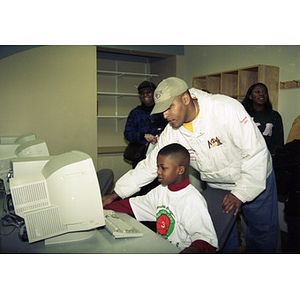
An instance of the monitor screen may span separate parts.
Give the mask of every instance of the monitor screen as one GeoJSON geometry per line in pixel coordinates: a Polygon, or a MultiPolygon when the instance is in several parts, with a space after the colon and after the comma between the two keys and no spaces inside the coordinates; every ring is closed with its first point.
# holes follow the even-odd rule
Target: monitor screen
{"type": "MultiPolygon", "coordinates": [[[[66,233],[88,231],[105,225],[100,188],[93,162],[89,155],[79,151],[73,151],[55,156],[50,156],[48,160],[40,159],[38,162],[33,160],[21,160],[24,168],[32,163],[36,165],[27,176],[23,172],[19,170],[10,181],[10,186],[12,198],[16,214],[24,218],[28,237],[30,243],[62,235],[64,241],[64,235],[68,240],[66,233]]],[[[18,160],[14,160],[13,165],[18,164],[18,160]]]]}

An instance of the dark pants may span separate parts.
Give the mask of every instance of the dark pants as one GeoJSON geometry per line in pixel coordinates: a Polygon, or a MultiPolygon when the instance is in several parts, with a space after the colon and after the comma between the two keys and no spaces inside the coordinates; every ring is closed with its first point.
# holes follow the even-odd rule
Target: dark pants
{"type": "MultiPolygon", "coordinates": [[[[242,208],[248,223],[246,234],[246,243],[247,253],[276,253],[277,249],[278,225],[278,206],[276,182],[274,173],[273,171],[267,179],[266,185],[266,189],[257,197],[253,201],[243,204],[242,208]]],[[[229,236],[224,248],[223,253],[238,253],[238,236],[237,225],[236,223],[229,236]]]]}
{"type": "Polygon", "coordinates": [[[286,215],[286,219],[288,228],[288,247],[287,252],[290,253],[300,253],[300,217],[298,216],[292,216],[286,215]]]}

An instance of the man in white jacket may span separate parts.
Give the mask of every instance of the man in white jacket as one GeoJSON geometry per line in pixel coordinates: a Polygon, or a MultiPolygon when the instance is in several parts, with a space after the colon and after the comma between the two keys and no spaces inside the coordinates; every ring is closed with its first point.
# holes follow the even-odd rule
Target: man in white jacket
{"type": "MultiPolygon", "coordinates": [[[[125,198],[133,194],[156,177],[156,159],[158,151],[167,144],[174,143],[179,143],[188,149],[191,159],[190,165],[200,172],[201,179],[207,183],[209,187],[222,189],[231,191],[223,198],[223,209],[226,214],[234,208],[236,215],[243,204],[243,210],[248,222],[248,227],[246,237],[247,251],[254,253],[272,253],[276,251],[278,226],[278,213],[276,185],[271,158],[263,137],[242,105],[236,100],[224,95],[213,95],[193,88],[189,89],[184,81],[175,77],[171,77],[162,81],[157,87],[154,94],[155,104],[152,114],[163,112],[165,118],[169,123],[161,135],[157,145],[148,157],[139,163],[135,169],[129,171],[118,180],[113,193],[104,197],[103,201],[110,202],[118,197],[125,198]]],[[[227,252],[237,252],[238,242],[236,226],[229,238],[227,252]]]]}

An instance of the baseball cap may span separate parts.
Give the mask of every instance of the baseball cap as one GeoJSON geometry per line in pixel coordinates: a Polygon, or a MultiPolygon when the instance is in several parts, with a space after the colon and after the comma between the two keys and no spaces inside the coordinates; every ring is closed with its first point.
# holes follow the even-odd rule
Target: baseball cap
{"type": "Polygon", "coordinates": [[[185,81],[179,78],[175,77],[170,77],[168,78],[163,80],[157,87],[154,93],[154,97],[155,105],[150,115],[163,112],[169,108],[173,101],[175,97],[176,97],[182,94],[188,90],[188,86],[185,81]]]}
{"type": "Polygon", "coordinates": [[[138,92],[140,93],[144,90],[150,90],[154,91],[156,89],[156,85],[153,83],[149,81],[143,81],[138,87],[138,92]]]}

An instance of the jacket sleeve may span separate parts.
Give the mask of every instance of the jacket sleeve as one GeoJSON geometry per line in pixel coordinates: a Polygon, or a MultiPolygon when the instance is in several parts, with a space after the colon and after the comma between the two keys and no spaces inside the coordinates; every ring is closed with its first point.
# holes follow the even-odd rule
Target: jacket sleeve
{"type": "Polygon", "coordinates": [[[197,240],[191,243],[190,247],[194,247],[197,248],[200,253],[216,253],[217,249],[205,241],[201,240],[197,240]]]}
{"type": "Polygon", "coordinates": [[[153,181],[157,176],[157,155],[160,149],[166,145],[170,143],[170,137],[169,130],[171,130],[170,124],[168,125],[161,134],[157,144],[147,157],[143,160],[139,162],[135,169],[130,170],[121,177],[116,183],[115,187],[115,191],[121,198],[125,198],[129,197],[140,190],[140,188],[153,181]]]}
{"type": "Polygon", "coordinates": [[[251,201],[255,198],[265,189],[267,176],[271,173],[272,168],[271,161],[271,157],[266,145],[265,141],[261,133],[248,114],[238,102],[237,102],[234,109],[226,111],[229,136],[234,145],[241,149],[242,156],[241,163],[241,175],[231,192],[233,194],[243,202],[251,201]]]}
{"type": "Polygon", "coordinates": [[[115,201],[105,206],[104,209],[111,210],[118,212],[127,213],[127,214],[134,215],[134,214],[129,201],[129,198],[125,198],[127,199],[123,199],[116,201],[115,201]]]}
{"type": "Polygon", "coordinates": [[[140,116],[138,108],[132,109],[128,116],[127,119],[124,131],[124,136],[128,142],[133,142],[142,144],[146,144],[147,142],[144,138],[144,136],[146,132],[141,132],[141,127],[139,123],[141,116],[140,116]]]}

